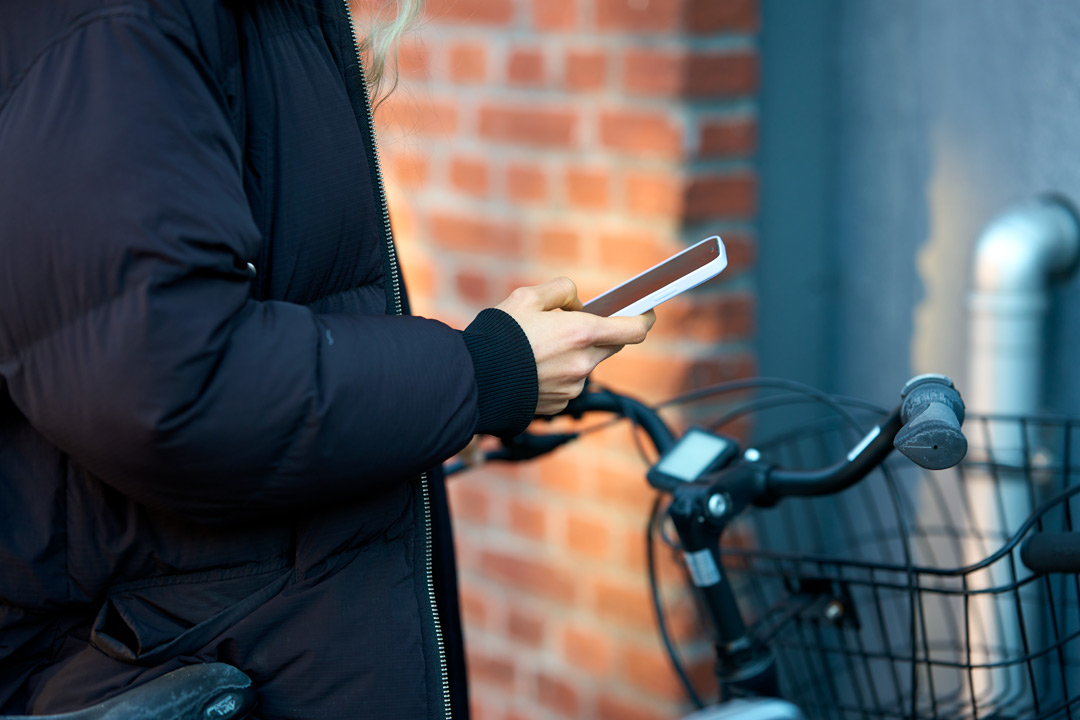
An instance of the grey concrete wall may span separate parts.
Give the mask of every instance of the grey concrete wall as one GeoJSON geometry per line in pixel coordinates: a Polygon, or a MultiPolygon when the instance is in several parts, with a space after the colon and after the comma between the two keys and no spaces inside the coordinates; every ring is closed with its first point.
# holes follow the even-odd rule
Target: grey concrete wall
{"type": "MultiPolygon", "coordinates": [[[[761,360],[763,372],[800,378],[834,390],[890,403],[907,375],[927,371],[947,372],[963,384],[967,360],[965,295],[970,288],[970,263],[974,240],[990,219],[1011,205],[1047,190],[1080,200],[1080,3],[1070,0],[824,0],[817,2],[766,0],[763,7],[762,208],[760,220],[761,360]]],[[[1056,287],[1049,325],[1046,408],[1080,415],[1080,281],[1075,274],[1056,287]]]]}

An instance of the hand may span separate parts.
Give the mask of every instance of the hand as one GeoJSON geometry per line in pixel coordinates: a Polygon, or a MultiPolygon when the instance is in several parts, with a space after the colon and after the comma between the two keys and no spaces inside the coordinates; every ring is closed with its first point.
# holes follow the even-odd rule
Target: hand
{"type": "Polygon", "coordinates": [[[599,363],[620,350],[624,345],[642,343],[655,321],[655,313],[651,311],[638,317],[604,318],[580,311],[582,307],[575,284],[568,278],[560,277],[537,286],[516,289],[496,307],[512,316],[521,327],[529,341],[536,359],[539,393],[536,415],[552,415],[564,409],[569,401],[582,392],[586,378],[599,363]]]}

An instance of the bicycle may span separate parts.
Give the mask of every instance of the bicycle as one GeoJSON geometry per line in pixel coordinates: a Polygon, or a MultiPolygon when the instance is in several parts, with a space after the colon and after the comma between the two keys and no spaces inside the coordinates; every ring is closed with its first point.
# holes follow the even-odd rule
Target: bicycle
{"type": "MultiPolygon", "coordinates": [[[[798,720],[805,717],[916,718],[1051,718],[1080,716],[1080,581],[1066,582],[1060,575],[1080,572],[1080,534],[1072,534],[1073,501],[1080,502],[1080,484],[1069,488],[1074,422],[1064,419],[974,418],[981,439],[951,485],[945,481],[913,486],[909,475],[921,466],[940,469],[957,464],[966,451],[963,404],[948,378],[922,375],[905,385],[900,404],[891,411],[847,398],[835,398],[787,381],[761,379],[717,385],[672,400],[662,408],[766,388],[781,392],[745,401],[705,427],[678,438],[656,409],[612,391],[591,388],[560,414],[579,419],[600,412],[629,420],[649,437],[660,457],[647,476],[659,493],[648,523],[649,572],[660,637],[696,711],[692,720],[798,720]],[[666,628],[655,569],[657,535],[687,559],[688,575],[715,635],[720,703],[706,704],[691,685],[666,628]],[[804,421],[744,450],[736,437],[715,432],[750,415],[779,410],[787,415],[809,400],[829,408],[832,419],[804,421]],[[952,516],[977,494],[1024,516],[1015,528],[1003,520],[985,527],[952,516]],[[682,476],[663,463],[694,432],[713,440],[707,463],[682,476]],[[1058,459],[1041,454],[1048,428],[1060,434],[1058,459]],[[894,444],[914,462],[901,465],[886,461],[894,444]],[[913,501],[911,487],[930,494],[923,506],[913,501]],[[932,516],[913,516],[913,509],[937,508],[932,516]],[[882,513],[878,500],[891,504],[891,518],[882,513]],[[678,539],[662,531],[669,521],[678,539]],[[737,545],[720,543],[725,537],[741,539],[737,545]],[[817,456],[839,460],[823,466],[817,456]]],[[[54,720],[241,720],[255,700],[249,683],[245,696],[214,704],[234,691],[208,686],[188,714],[113,714],[93,708],[54,720]]],[[[588,429],[552,434],[523,433],[487,455],[491,461],[527,461],[589,433],[588,429]]],[[[466,467],[459,462],[446,468],[450,474],[466,467]]]]}
{"type": "MultiPolygon", "coordinates": [[[[932,375],[915,378],[904,387],[900,404],[891,411],[849,398],[835,398],[787,381],[763,379],[724,384],[676,398],[662,407],[760,389],[779,391],[730,408],[706,430],[693,430],[714,443],[703,466],[680,478],[659,470],[681,444],[654,409],[609,391],[591,392],[572,402],[566,414],[579,418],[595,412],[615,413],[639,426],[660,454],[647,476],[660,495],[649,523],[649,570],[660,635],[692,703],[706,708],[689,681],[666,630],[654,568],[656,535],[683,555],[691,583],[714,634],[721,701],[754,696],[784,697],[812,718],[1080,718],[1080,534],[1073,533],[1072,515],[1080,509],[1080,484],[1071,485],[1078,422],[1064,418],[969,417],[977,439],[965,463],[964,405],[946,377],[932,375]],[[798,423],[743,450],[735,437],[711,432],[767,411],[791,412],[809,401],[828,407],[832,420],[798,423]],[[921,468],[941,471],[955,465],[951,473],[927,480],[921,468]],[[910,461],[886,461],[894,444],[910,461]],[[674,527],[676,540],[660,531],[666,521],[674,527]]],[[[573,432],[521,437],[489,455],[494,460],[527,460],[581,435],[573,432]]]]}

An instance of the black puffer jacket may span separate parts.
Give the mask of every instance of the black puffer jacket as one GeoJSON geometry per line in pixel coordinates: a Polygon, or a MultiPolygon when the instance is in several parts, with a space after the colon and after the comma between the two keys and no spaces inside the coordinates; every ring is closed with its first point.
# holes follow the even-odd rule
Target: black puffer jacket
{"type": "Polygon", "coordinates": [[[0,713],[65,711],[97,701],[184,664],[220,659],[249,672],[261,690],[259,718],[439,717],[453,695],[455,717],[466,716],[449,531],[441,478],[424,472],[464,446],[475,432],[510,434],[525,427],[536,405],[536,376],[527,339],[508,315],[488,309],[463,333],[407,312],[378,176],[366,97],[344,0],[111,0],[0,1],[0,713]]]}

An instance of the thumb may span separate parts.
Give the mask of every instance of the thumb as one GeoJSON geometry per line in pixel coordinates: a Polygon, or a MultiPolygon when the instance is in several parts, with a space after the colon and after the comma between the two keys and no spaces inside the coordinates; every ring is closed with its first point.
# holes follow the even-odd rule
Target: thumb
{"type": "Polygon", "coordinates": [[[545,311],[557,309],[570,310],[581,310],[582,304],[577,293],[576,285],[572,280],[566,277],[559,277],[534,287],[541,309],[545,311]]]}

